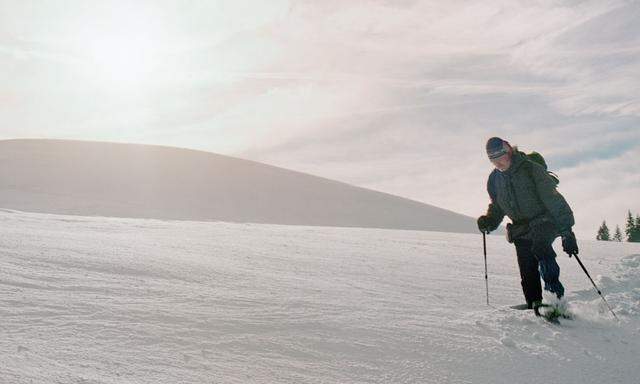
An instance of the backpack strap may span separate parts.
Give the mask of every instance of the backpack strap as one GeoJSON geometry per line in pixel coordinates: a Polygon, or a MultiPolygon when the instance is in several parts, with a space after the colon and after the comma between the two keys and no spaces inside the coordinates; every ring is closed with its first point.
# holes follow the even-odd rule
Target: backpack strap
{"type": "MultiPolygon", "coordinates": [[[[526,156],[527,165],[528,170],[530,179],[533,179],[533,164],[536,164],[541,165],[530,158],[526,156]]],[[[559,176],[553,172],[547,170],[546,166],[543,166],[548,177],[553,180],[556,186],[559,184],[559,176]]]]}
{"type": "Polygon", "coordinates": [[[495,202],[497,197],[495,183],[496,171],[494,170],[490,175],[488,179],[487,189],[489,194],[492,201],[493,202],[495,202]]]}

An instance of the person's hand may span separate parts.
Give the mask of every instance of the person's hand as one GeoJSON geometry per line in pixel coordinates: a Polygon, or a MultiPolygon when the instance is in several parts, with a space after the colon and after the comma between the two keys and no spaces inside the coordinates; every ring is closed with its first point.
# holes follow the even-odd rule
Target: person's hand
{"type": "Polygon", "coordinates": [[[481,216],[477,219],[477,221],[478,229],[483,233],[489,233],[491,228],[491,222],[489,218],[485,215],[481,216]]]}
{"type": "Polygon", "coordinates": [[[572,231],[568,231],[562,234],[562,245],[563,249],[570,257],[573,255],[577,255],[579,251],[575,235],[572,231]]]}

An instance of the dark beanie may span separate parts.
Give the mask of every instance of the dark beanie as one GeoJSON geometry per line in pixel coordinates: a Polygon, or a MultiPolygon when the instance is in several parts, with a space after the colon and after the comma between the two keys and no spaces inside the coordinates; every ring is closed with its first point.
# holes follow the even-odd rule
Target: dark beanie
{"type": "Polygon", "coordinates": [[[502,139],[498,137],[491,137],[487,142],[486,147],[486,151],[489,159],[494,159],[502,156],[508,152],[508,151],[504,146],[505,143],[509,144],[502,139]]]}

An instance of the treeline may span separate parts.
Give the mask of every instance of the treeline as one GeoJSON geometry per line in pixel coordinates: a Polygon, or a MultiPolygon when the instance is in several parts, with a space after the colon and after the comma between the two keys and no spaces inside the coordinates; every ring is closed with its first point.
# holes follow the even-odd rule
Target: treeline
{"type": "Polygon", "coordinates": [[[597,240],[606,241],[623,241],[623,239],[629,242],[640,242],[640,215],[636,214],[635,220],[630,210],[628,213],[626,221],[626,226],[624,236],[617,224],[613,236],[612,237],[605,220],[598,230],[596,238],[597,240]]]}

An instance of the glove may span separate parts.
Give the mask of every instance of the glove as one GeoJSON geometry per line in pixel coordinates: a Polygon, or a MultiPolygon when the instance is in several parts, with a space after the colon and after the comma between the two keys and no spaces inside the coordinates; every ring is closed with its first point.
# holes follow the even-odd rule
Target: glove
{"type": "Polygon", "coordinates": [[[562,245],[563,249],[570,257],[573,255],[577,255],[579,251],[576,238],[574,233],[569,230],[569,231],[562,233],[562,245]]]}
{"type": "Polygon", "coordinates": [[[484,215],[480,216],[477,220],[478,229],[483,233],[489,233],[492,227],[490,218],[488,216],[484,215]]]}

